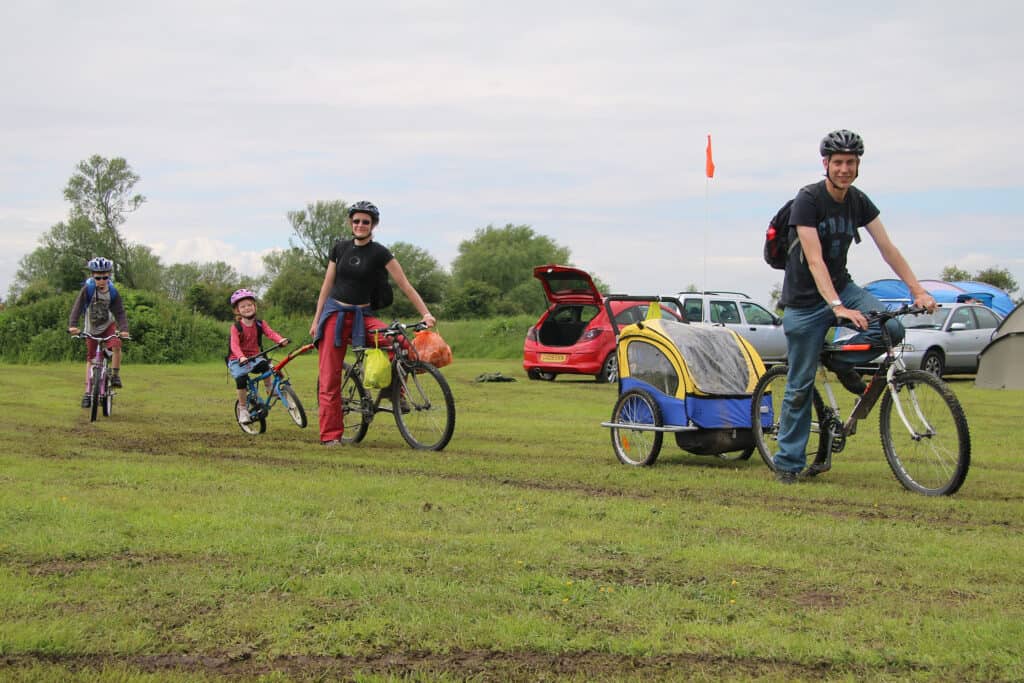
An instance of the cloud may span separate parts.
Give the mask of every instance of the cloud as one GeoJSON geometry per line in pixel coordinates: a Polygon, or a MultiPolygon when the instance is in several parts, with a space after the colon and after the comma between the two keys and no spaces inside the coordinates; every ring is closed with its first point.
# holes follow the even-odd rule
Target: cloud
{"type": "Polygon", "coordinates": [[[148,8],[108,1],[53,12],[38,3],[11,0],[0,28],[0,82],[8,104],[0,114],[0,244],[0,283],[4,292],[18,260],[42,232],[68,214],[60,192],[78,162],[94,153],[128,158],[149,201],[125,226],[133,238],[151,245],[166,262],[209,252],[257,267],[259,253],[288,244],[286,213],[315,200],[372,198],[384,211],[381,239],[413,241],[447,264],[461,241],[488,224],[525,223],[573,250],[573,256],[622,289],[697,283],[704,273],[719,288],[738,280],[764,290],[781,277],[758,263],[760,225],[800,186],[820,176],[816,142],[829,128],[854,127],[869,141],[860,185],[874,197],[912,205],[893,226],[913,223],[914,209],[943,233],[945,249],[922,250],[922,259],[954,260],[964,251],[960,232],[996,214],[1000,220],[972,231],[971,258],[1020,269],[1021,248],[1009,238],[1021,224],[1016,163],[1022,150],[1016,131],[1022,96],[1008,84],[1010,66],[1024,61],[1016,27],[1024,12],[1017,3],[935,3],[924,13],[918,6],[869,1],[841,19],[833,7],[799,1],[784,18],[774,6],[731,1],[699,6],[666,1],[607,7],[582,2],[538,3],[313,2],[286,6],[265,1],[216,3],[184,2],[148,8]],[[928,190],[980,197],[994,188],[996,204],[956,217],[931,216],[928,190]],[[717,176],[709,185],[703,177],[703,141],[714,134],[717,176]],[[644,268],[625,261],[623,242],[631,237],[647,256],[644,268]]]}

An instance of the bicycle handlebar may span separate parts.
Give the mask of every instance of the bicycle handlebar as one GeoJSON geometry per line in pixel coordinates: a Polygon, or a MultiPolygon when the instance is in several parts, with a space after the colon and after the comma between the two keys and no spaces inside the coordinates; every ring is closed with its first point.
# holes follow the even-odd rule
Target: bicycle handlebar
{"type": "Polygon", "coordinates": [[[130,335],[126,336],[122,336],[118,333],[105,336],[94,335],[83,331],[72,335],[72,338],[83,339],[92,339],[96,341],[105,342],[117,338],[124,340],[131,340],[130,335]]]}
{"type": "Polygon", "coordinates": [[[889,320],[904,315],[918,315],[929,312],[926,308],[906,304],[896,309],[883,311],[877,311],[873,310],[865,312],[865,317],[869,320],[874,321],[889,320]]]}

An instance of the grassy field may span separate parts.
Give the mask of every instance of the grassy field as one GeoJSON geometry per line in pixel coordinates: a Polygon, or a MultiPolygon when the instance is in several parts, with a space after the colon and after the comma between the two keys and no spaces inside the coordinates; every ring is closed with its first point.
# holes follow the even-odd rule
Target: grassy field
{"type": "Polygon", "coordinates": [[[79,406],[82,365],[0,366],[6,385],[0,406],[0,680],[190,681],[211,679],[324,680],[1015,680],[1023,680],[1024,467],[1021,444],[1024,392],[981,392],[968,380],[952,381],[970,420],[974,461],[964,489],[952,498],[930,499],[905,492],[887,469],[873,415],[823,478],[791,487],[776,485],[759,459],[736,463],[685,454],[668,440],[656,467],[635,470],[616,463],[603,421],[609,417],[617,390],[582,378],[529,383],[516,360],[458,360],[446,370],[459,407],[455,436],[444,453],[416,453],[405,446],[393,423],[381,416],[360,446],[326,450],[317,445],[313,356],[292,363],[294,383],[310,414],[310,427],[298,430],[281,410],[269,416],[267,434],[247,437],[232,420],[233,389],[222,364],[128,367],[114,417],[93,423],[79,406]],[[477,383],[478,374],[498,371],[518,382],[477,383]]]}

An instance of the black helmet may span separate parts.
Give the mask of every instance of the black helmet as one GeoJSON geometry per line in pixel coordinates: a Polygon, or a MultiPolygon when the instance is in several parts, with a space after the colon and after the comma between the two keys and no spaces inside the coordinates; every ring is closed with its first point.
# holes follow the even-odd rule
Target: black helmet
{"type": "Polygon", "coordinates": [[[351,205],[348,210],[348,215],[350,219],[356,213],[366,213],[370,215],[374,225],[376,225],[379,221],[379,210],[374,204],[368,201],[358,201],[351,205]]]}
{"type": "Polygon", "coordinates": [[[842,129],[831,132],[823,138],[820,144],[820,153],[823,158],[838,153],[856,154],[858,157],[864,155],[864,146],[863,139],[857,134],[846,129],[842,129]]]}

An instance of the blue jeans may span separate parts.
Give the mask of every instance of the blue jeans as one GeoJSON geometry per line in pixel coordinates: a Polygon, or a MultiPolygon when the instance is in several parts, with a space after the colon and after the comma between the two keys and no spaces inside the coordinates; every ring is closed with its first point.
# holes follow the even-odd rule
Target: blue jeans
{"type": "MultiPolygon", "coordinates": [[[[786,390],[784,394],[778,439],[778,450],[773,459],[776,471],[799,472],[806,466],[806,448],[809,440],[812,417],[812,399],[815,375],[827,332],[838,323],[830,307],[823,302],[819,305],[803,308],[786,307],[783,317],[783,324],[788,346],[788,369],[786,390]]],[[[845,369],[852,368],[854,364],[868,361],[877,356],[883,339],[880,326],[876,320],[866,331],[860,331],[847,341],[851,343],[870,343],[877,349],[863,352],[844,352],[845,369]]],[[[884,310],[885,306],[875,296],[851,282],[839,294],[844,306],[863,312],[884,310]]],[[[895,344],[903,339],[905,329],[898,320],[889,320],[886,326],[895,344]]],[[[836,362],[833,367],[841,369],[843,364],[836,362]]]]}

